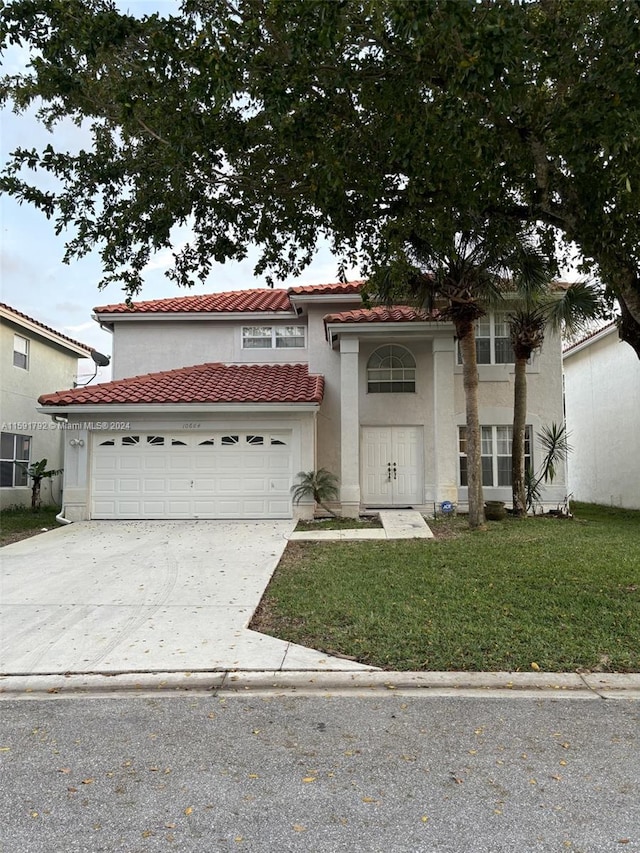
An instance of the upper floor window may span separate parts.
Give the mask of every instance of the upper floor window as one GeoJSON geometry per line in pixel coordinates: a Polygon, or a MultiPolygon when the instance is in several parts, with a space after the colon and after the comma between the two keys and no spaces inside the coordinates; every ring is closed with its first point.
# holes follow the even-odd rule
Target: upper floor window
{"type": "Polygon", "coordinates": [[[416,361],[410,352],[402,346],[394,345],[386,345],[379,348],[370,356],[367,367],[367,387],[369,393],[392,393],[415,392],[416,361]]]}
{"type": "MultiPolygon", "coordinates": [[[[508,316],[506,312],[495,312],[479,319],[476,324],[476,354],[478,364],[511,364],[515,361],[510,339],[508,316]]],[[[458,363],[462,363],[460,350],[458,346],[458,363]]]]}
{"type": "MultiPolygon", "coordinates": [[[[482,485],[486,487],[504,487],[512,485],[512,426],[502,425],[500,426],[481,426],[482,485]]],[[[467,467],[467,451],[466,428],[462,425],[459,429],[459,464],[460,486],[468,486],[467,467]]],[[[527,426],[525,433],[525,468],[531,468],[531,426],[527,426]]]]}
{"type": "Polygon", "coordinates": [[[28,484],[27,469],[29,465],[31,442],[31,436],[2,432],[0,436],[0,487],[7,488],[24,486],[28,484]]]}
{"type": "Polygon", "coordinates": [[[26,370],[29,366],[29,340],[19,335],[14,335],[13,352],[13,365],[26,370]]]}
{"type": "Polygon", "coordinates": [[[256,327],[242,327],[242,349],[302,348],[305,346],[305,326],[258,326],[256,327]]]}

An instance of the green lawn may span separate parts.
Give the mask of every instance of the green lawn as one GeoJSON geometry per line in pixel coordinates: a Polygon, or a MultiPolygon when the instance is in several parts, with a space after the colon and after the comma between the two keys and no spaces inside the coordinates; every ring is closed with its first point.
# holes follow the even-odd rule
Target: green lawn
{"type": "Polygon", "coordinates": [[[30,508],[14,508],[3,510],[0,516],[0,546],[9,544],[39,533],[45,528],[49,530],[59,527],[54,517],[60,512],[60,507],[50,506],[43,507],[35,513],[30,508]]]}
{"type": "Polygon", "coordinates": [[[324,543],[290,543],[252,624],[252,628],[328,652],[337,652],[375,666],[404,670],[530,670],[533,664],[545,671],[640,671],[640,512],[573,504],[574,520],[535,518],[489,523],[487,532],[469,532],[462,518],[431,522],[438,541],[367,541],[324,543]]]}

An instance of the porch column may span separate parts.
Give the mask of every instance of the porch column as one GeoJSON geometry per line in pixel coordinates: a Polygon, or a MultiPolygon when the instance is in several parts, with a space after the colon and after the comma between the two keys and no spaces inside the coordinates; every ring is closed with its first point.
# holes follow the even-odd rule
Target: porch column
{"type": "Polygon", "coordinates": [[[435,488],[434,501],[439,503],[447,499],[457,504],[458,499],[457,478],[458,455],[454,395],[455,341],[452,337],[435,337],[432,342],[433,362],[433,391],[435,467],[435,488]]]}
{"type": "Polygon", "coordinates": [[[359,342],[357,338],[341,337],[340,342],[341,388],[341,428],[340,432],[341,444],[341,480],[340,495],[342,516],[356,518],[360,511],[360,488],[359,475],[360,471],[359,442],[359,377],[358,372],[359,350],[359,342]]]}

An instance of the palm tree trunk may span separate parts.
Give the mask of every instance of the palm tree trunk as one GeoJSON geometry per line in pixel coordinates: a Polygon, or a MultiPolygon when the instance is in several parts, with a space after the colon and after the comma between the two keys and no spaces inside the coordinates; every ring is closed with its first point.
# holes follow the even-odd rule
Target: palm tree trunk
{"type": "Polygon", "coordinates": [[[470,529],[479,529],[485,525],[484,503],[482,485],[481,443],[478,404],[478,388],[479,384],[476,351],[475,330],[472,322],[464,322],[456,326],[463,362],[463,383],[465,395],[466,417],[467,467],[469,518],[470,529]]]}
{"type": "Polygon", "coordinates": [[[512,442],[512,488],[513,510],[515,516],[523,518],[526,514],[525,457],[525,439],[527,404],[526,358],[516,356],[515,365],[514,398],[514,412],[512,442]]]}

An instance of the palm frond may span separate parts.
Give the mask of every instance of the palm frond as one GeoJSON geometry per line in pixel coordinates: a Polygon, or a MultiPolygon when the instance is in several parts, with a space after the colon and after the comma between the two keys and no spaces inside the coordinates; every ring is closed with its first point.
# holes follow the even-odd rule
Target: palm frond
{"type": "Polygon", "coordinates": [[[557,287],[550,290],[543,303],[549,326],[555,331],[564,329],[570,334],[576,334],[586,329],[593,320],[605,317],[605,310],[601,289],[597,285],[582,281],[572,283],[565,287],[557,287]]]}

